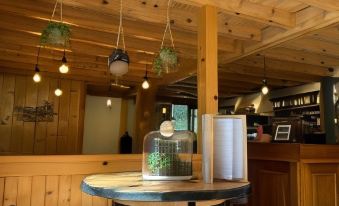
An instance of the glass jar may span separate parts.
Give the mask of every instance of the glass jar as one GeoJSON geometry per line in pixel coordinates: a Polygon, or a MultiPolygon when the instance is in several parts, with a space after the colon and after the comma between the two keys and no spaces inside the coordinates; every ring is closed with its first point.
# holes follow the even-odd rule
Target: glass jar
{"type": "Polygon", "coordinates": [[[147,134],[144,139],[143,152],[143,163],[142,172],[144,180],[187,180],[192,178],[192,163],[193,141],[193,133],[189,131],[176,131],[164,133],[159,131],[154,131],[147,134]]]}

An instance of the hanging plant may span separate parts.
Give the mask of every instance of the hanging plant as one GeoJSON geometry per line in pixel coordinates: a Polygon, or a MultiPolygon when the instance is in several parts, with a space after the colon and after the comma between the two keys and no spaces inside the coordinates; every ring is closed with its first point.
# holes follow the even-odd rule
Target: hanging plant
{"type": "Polygon", "coordinates": [[[163,64],[168,65],[177,65],[178,62],[177,55],[173,48],[168,47],[164,47],[160,49],[159,55],[161,60],[163,64]]]}
{"type": "Polygon", "coordinates": [[[69,42],[71,34],[71,31],[69,26],[64,23],[63,22],[63,5],[62,0],[56,0],[52,14],[52,15],[48,24],[41,33],[40,42],[43,45],[57,46],[61,46],[65,47],[69,46],[69,42]],[[60,21],[52,21],[59,1],[60,1],[60,21]]]}
{"type": "Polygon", "coordinates": [[[160,50],[158,55],[156,55],[154,60],[153,61],[153,68],[155,72],[160,76],[163,72],[168,73],[177,71],[178,62],[178,58],[177,54],[175,50],[174,42],[170,26],[170,21],[169,14],[170,4],[171,0],[168,0],[167,15],[167,22],[166,27],[164,32],[160,50]],[[171,44],[171,46],[169,47],[164,46],[165,37],[168,30],[170,38],[171,44]]]}
{"type": "Polygon", "coordinates": [[[64,47],[69,45],[70,36],[71,34],[70,27],[67,25],[61,22],[51,22],[53,21],[49,22],[45,29],[43,30],[40,38],[41,44],[45,45],[64,46],[64,47]]]}

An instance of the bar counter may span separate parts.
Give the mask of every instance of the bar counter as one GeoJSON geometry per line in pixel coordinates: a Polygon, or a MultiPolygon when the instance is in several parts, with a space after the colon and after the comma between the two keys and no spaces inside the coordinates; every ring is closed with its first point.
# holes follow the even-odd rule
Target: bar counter
{"type": "Polygon", "coordinates": [[[249,180],[252,185],[252,195],[249,202],[249,206],[329,206],[336,206],[338,196],[336,191],[339,191],[337,176],[339,173],[339,145],[321,145],[282,143],[264,143],[248,142],[248,148],[249,180]]]}

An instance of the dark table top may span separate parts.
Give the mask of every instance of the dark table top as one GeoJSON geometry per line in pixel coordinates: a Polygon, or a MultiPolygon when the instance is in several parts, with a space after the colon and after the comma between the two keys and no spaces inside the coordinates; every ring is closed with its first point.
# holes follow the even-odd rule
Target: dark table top
{"type": "Polygon", "coordinates": [[[179,181],[143,181],[141,172],[126,172],[124,173],[100,174],[86,177],[83,181],[81,187],[84,192],[93,195],[117,200],[138,201],[176,202],[177,201],[199,201],[229,199],[235,199],[245,197],[250,193],[250,184],[247,182],[236,182],[218,181],[211,184],[204,184],[201,180],[179,181]]]}

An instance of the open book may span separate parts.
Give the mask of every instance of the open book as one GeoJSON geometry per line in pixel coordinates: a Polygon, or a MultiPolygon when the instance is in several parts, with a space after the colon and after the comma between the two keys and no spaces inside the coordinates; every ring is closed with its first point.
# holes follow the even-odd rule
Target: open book
{"type": "Polygon", "coordinates": [[[203,132],[202,136],[203,148],[203,174],[205,182],[209,183],[213,182],[213,178],[238,181],[237,180],[247,181],[247,140],[246,117],[243,115],[215,115],[205,114],[202,119],[203,132]]]}

